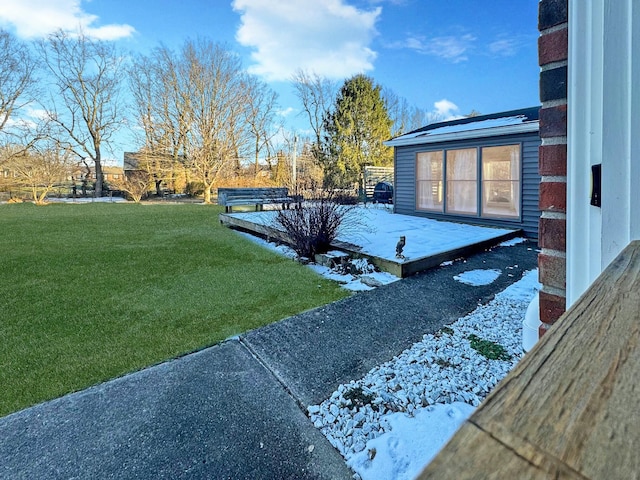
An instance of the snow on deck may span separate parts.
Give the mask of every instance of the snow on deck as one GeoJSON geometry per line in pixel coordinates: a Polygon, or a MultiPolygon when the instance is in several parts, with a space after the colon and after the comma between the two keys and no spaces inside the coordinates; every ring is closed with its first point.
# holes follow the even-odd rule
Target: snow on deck
{"type": "MultiPolygon", "coordinates": [[[[351,211],[351,218],[346,221],[347,226],[339,233],[337,240],[343,242],[355,245],[361,248],[360,253],[390,261],[404,262],[435,255],[485,241],[499,238],[514,232],[510,229],[484,227],[391,213],[387,208],[370,206],[357,208],[351,211]],[[406,244],[403,251],[404,260],[396,258],[395,248],[400,236],[406,236],[406,244]]],[[[276,211],[255,212],[227,214],[231,217],[274,228],[276,211]]]]}

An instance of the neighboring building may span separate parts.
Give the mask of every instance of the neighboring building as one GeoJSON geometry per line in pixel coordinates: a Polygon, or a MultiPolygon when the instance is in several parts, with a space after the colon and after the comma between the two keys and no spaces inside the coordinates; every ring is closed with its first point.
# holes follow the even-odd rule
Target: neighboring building
{"type": "MultiPolygon", "coordinates": [[[[69,180],[73,182],[80,182],[85,178],[92,183],[95,182],[96,177],[94,165],[89,167],[89,172],[87,172],[87,167],[80,163],[73,167],[69,180]]],[[[103,177],[103,181],[107,182],[122,179],[124,175],[123,167],[103,165],[102,167],[103,177]]]]}
{"type": "MultiPolygon", "coordinates": [[[[116,180],[121,180],[124,175],[124,171],[122,167],[110,166],[103,166],[102,168],[104,180],[108,182],[116,180]]],[[[95,178],[95,174],[93,174],[93,178],[95,178]]]]}
{"type": "Polygon", "coordinates": [[[123,159],[123,169],[126,176],[131,174],[131,172],[136,172],[141,170],[139,166],[140,162],[140,158],[142,154],[137,152],[124,152],[123,159]]]}
{"type": "Polygon", "coordinates": [[[483,225],[522,229],[529,238],[537,240],[539,215],[538,198],[540,178],[538,173],[539,125],[538,119],[539,107],[478,116],[431,124],[388,141],[384,144],[394,147],[395,188],[394,197],[394,209],[395,213],[483,225]]]}

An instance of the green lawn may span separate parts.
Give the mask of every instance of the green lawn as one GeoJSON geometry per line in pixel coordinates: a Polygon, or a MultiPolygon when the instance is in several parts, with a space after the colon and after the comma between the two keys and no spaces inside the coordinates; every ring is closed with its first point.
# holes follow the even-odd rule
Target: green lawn
{"type": "Polygon", "coordinates": [[[199,205],[148,205],[96,203],[79,205],[0,205],[0,416],[28,406],[220,341],[231,336],[349,295],[334,283],[321,278],[307,268],[264,249],[218,223],[219,207],[199,205]]]}

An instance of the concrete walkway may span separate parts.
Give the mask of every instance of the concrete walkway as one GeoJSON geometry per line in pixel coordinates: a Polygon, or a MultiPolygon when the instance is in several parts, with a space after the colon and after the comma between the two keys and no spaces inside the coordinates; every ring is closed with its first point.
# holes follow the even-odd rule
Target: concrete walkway
{"type": "Polygon", "coordinates": [[[19,412],[0,419],[0,479],[130,479],[350,479],[351,474],[341,457],[307,418],[303,407],[323,401],[339,384],[361,377],[374,367],[392,358],[421,338],[469,312],[521,277],[523,272],[536,267],[536,253],[528,243],[509,247],[502,247],[403,280],[278,322],[209,348],[19,412]],[[467,286],[452,279],[455,274],[478,268],[500,268],[504,274],[488,286],[467,286]]]}

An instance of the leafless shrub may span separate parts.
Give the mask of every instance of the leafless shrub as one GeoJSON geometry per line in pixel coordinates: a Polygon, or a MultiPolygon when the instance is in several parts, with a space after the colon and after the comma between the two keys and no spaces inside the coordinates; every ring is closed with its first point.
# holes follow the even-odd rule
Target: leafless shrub
{"type": "Polygon", "coordinates": [[[128,173],[126,177],[119,179],[114,179],[112,182],[112,186],[127,193],[132,198],[135,203],[140,203],[141,199],[147,194],[153,183],[153,180],[147,172],[143,171],[132,171],[134,172],[128,173]]]}
{"type": "Polygon", "coordinates": [[[278,211],[275,218],[276,228],[283,229],[291,241],[292,247],[299,256],[313,259],[315,254],[326,253],[331,248],[331,244],[343,230],[356,227],[357,217],[349,214],[358,206],[354,204],[344,204],[340,202],[340,194],[330,190],[321,192],[312,199],[298,202],[292,209],[278,211]]]}
{"type": "Polygon", "coordinates": [[[55,146],[38,150],[25,151],[11,157],[6,161],[6,169],[11,173],[6,180],[9,185],[29,192],[36,205],[45,205],[48,194],[64,182],[70,171],[70,161],[68,152],[61,150],[55,146]]]}

